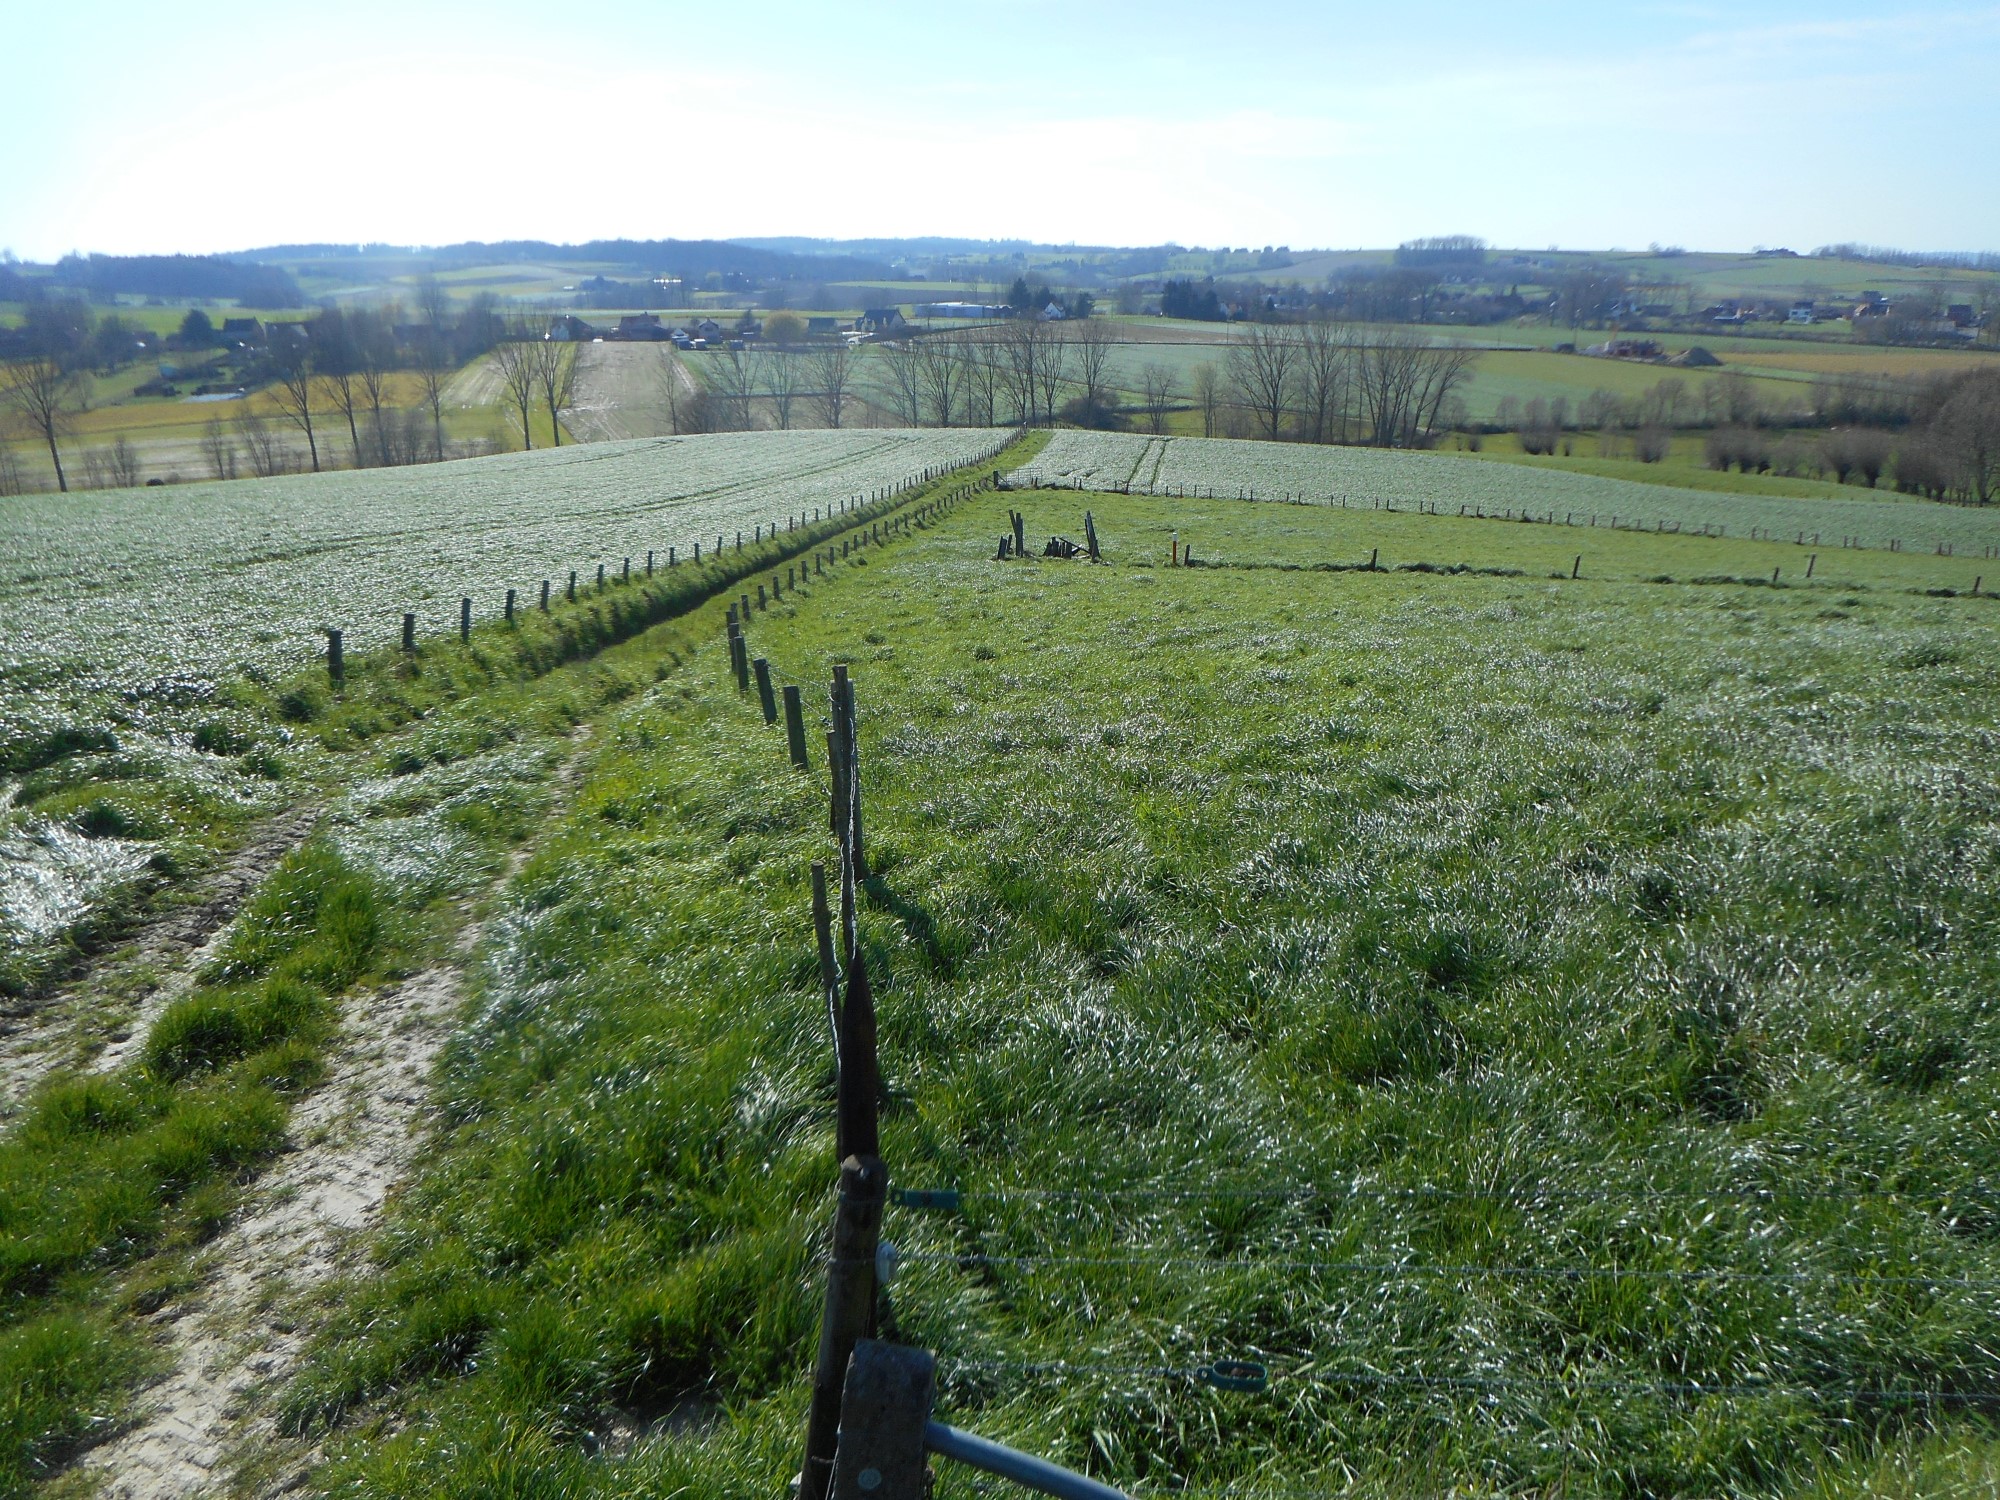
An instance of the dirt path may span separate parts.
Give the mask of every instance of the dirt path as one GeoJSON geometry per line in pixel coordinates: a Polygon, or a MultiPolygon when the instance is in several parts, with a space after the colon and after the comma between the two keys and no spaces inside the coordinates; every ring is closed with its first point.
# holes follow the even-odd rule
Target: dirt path
{"type": "MultiPolygon", "coordinates": [[[[274,1496],[297,1488],[317,1452],[277,1433],[273,1398],[294,1371],[314,1332],[314,1293],[338,1275],[360,1268],[367,1236],[391,1190],[406,1174],[426,1138],[429,1074],[462,1004],[466,964],[483,936],[483,922],[469,921],[450,959],[388,990],[349,998],[346,1036],[347,1050],[330,1060],[329,1080],[292,1113],[288,1150],[262,1177],[235,1222],[203,1252],[194,1291],[151,1318],[169,1372],[140,1395],[137,1424],[83,1456],[79,1467],[99,1481],[107,1500],[173,1500],[222,1492],[237,1469],[257,1494],[274,1496]]],[[[549,818],[558,815],[576,781],[588,730],[581,730],[557,778],[549,818]]],[[[531,845],[512,856],[497,886],[518,874],[531,845]]]]}
{"type": "Polygon", "coordinates": [[[572,405],[564,411],[565,427],[580,441],[603,441],[667,435],[671,429],[662,382],[671,377],[686,397],[694,395],[694,380],[668,343],[594,343],[580,346],[575,394],[572,405]]]}
{"type": "MultiPolygon", "coordinates": [[[[175,1000],[188,992],[241,906],[286,855],[310,834],[320,815],[315,807],[284,813],[260,826],[247,844],[202,883],[197,900],[171,908],[147,923],[115,952],[129,957],[109,961],[113,967],[137,954],[160,975],[139,994],[136,1010],[89,1066],[101,1072],[126,1061],[136,1052],[155,1018],[175,1000]]],[[[105,992],[116,980],[102,965],[62,988],[45,1003],[0,1023],[0,1118],[11,1114],[52,1071],[80,1061],[105,1010],[112,1004],[105,992]]]]}

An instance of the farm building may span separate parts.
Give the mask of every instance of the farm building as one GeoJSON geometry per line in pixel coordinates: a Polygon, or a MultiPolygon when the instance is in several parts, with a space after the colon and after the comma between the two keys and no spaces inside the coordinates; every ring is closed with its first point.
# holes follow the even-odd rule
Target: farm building
{"type": "Polygon", "coordinates": [[[884,332],[903,327],[906,321],[899,309],[892,307],[866,308],[856,326],[868,332],[884,332]]]}
{"type": "Polygon", "coordinates": [[[670,337],[658,316],[649,312],[621,316],[617,328],[611,337],[625,341],[659,341],[670,337]]]}
{"type": "Polygon", "coordinates": [[[266,339],[266,330],[261,321],[255,317],[243,318],[228,318],[224,320],[219,336],[222,344],[228,347],[250,348],[262,346],[266,339]]]}
{"type": "Polygon", "coordinates": [[[551,320],[545,333],[545,340],[557,342],[587,342],[597,336],[597,330],[585,321],[573,315],[561,315],[551,320]]]}
{"type": "Polygon", "coordinates": [[[956,301],[917,304],[914,310],[917,317],[930,319],[997,320],[1011,316],[1011,309],[1005,306],[956,301]]]}

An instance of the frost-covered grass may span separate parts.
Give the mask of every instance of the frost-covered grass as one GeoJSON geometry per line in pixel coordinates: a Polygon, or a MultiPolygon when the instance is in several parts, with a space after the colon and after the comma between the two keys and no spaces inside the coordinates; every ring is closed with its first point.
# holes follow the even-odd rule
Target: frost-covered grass
{"type": "Polygon", "coordinates": [[[1723,528],[1730,536],[1818,534],[1829,547],[1850,536],[1858,547],[1935,552],[1941,543],[1976,559],[2000,544],[2000,511],[1893,499],[1811,499],[1701,491],[1522,466],[1489,464],[1469,456],[1200,438],[1144,439],[1126,434],[1064,433],[1014,476],[1017,481],[1121,488],[1127,474],[1134,490],[1165,496],[1185,492],[1338,505],[1344,496],[1350,507],[1367,509],[1382,501],[1413,510],[1421,504],[1456,516],[1460,506],[1565,517],[1653,529],[1662,521],[1691,531],[1704,526],[1723,528]],[[1149,441],[1163,456],[1142,456],[1136,449],[1149,441]]]}
{"type": "MultiPolygon", "coordinates": [[[[1162,523],[1163,501],[1089,495],[1116,565],[991,561],[1009,503],[1047,509],[1063,497],[1016,493],[983,499],[863,570],[752,620],[753,648],[808,684],[845,659],[857,682],[873,870],[862,926],[882,1015],[885,1157],[900,1184],[962,1188],[957,1215],[891,1210],[899,1332],[943,1357],[942,1415],[1155,1496],[1488,1495],[1607,1497],[1977,1495],[1994,1471],[2000,1301],[2000,779],[1994,772],[2000,616],[1967,600],[1890,591],[1138,566],[1125,539],[1162,523]],[[1267,1394],[1224,1393],[1171,1373],[1230,1356],[1271,1366],[1267,1394]]],[[[352,1496],[778,1494],[797,1459],[833,1174],[831,1064],[814,964],[806,865],[827,853],[820,781],[797,773],[714,652],[682,667],[607,727],[590,775],[510,894],[475,1004],[438,1082],[449,1124],[290,1406],[301,1425],[335,1421],[326,1490],[352,1496]],[[664,1412],[682,1417],[625,1455],[598,1435],[664,1412]]],[[[1239,506],[1247,525],[1335,526],[1339,512],[1239,506]]]]}
{"type": "Polygon", "coordinates": [[[317,656],[323,626],[344,628],[350,650],[391,642],[406,610],[416,611],[425,637],[456,629],[460,596],[472,596],[481,622],[496,616],[509,586],[531,604],[544,577],[563,585],[571,568],[589,579],[601,561],[617,572],[624,557],[714,549],[714,540],[869,494],[930,466],[966,462],[993,450],[1001,436],[989,431],[862,431],[728,434],[585,446],[427,467],[377,470],[133,492],[0,500],[0,679],[11,690],[134,690],[251,671],[287,671],[317,656]]]}
{"type": "Polygon", "coordinates": [[[825,518],[847,501],[865,504],[922,471],[966,463],[1004,443],[1004,433],[842,431],[727,435],[589,447],[449,465],[158,491],[0,501],[7,568],[0,575],[0,779],[0,846],[0,995],[29,990],[116,914],[150,867],[167,874],[227,843],[233,827],[281,799],[294,744],[310,736],[338,746],[467,691],[595,651],[698,600],[722,578],[782,552],[790,517],[825,518]],[[342,695],[310,679],[322,624],[342,626],[354,680],[342,695]],[[404,608],[419,612],[419,653],[407,661],[392,651],[404,608]],[[481,632],[469,650],[457,643],[458,598],[472,595],[481,632]],[[517,590],[517,627],[484,644],[509,586],[517,590]],[[553,614],[537,611],[541,578],[554,578],[553,614]],[[369,655],[396,657],[395,672],[368,676],[369,655]],[[570,569],[580,575],[577,603],[566,600],[570,569]],[[633,557],[632,583],[620,585],[625,557],[633,557]],[[607,562],[607,588],[596,586],[597,562],[607,562]]]}

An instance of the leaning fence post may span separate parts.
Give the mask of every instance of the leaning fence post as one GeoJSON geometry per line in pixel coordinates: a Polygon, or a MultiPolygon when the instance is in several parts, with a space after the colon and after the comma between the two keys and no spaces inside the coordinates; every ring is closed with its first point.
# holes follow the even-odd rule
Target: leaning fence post
{"type": "MultiPolygon", "coordinates": [[[[828,1500],[838,1444],[841,1402],[847,1364],[857,1343],[874,1332],[875,1266],[888,1178],[884,1165],[872,1152],[850,1155],[842,1161],[818,1356],[813,1381],[805,1458],[800,1477],[797,1500],[828,1500]]],[[[843,1053],[843,1078],[857,1060],[843,1053]]]]}
{"type": "Polygon", "coordinates": [[[791,763],[800,770],[810,770],[804,730],[800,688],[787,684],[782,689],[788,748],[791,763]]]}
{"type": "Polygon", "coordinates": [[[767,659],[759,657],[752,662],[762,711],[767,725],[776,722],[777,712],[767,659]]]}

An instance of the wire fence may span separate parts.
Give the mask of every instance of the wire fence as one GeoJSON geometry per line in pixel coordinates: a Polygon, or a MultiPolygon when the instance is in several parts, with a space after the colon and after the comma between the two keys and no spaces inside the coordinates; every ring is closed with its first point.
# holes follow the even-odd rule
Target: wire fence
{"type": "MultiPolygon", "coordinates": [[[[1021,1207],[1042,1215],[1253,1204],[1392,1207],[1472,1205],[1546,1214],[1601,1205],[1698,1213],[1711,1232],[1720,1207],[1759,1212],[1809,1205],[1918,1215],[1950,1234],[1968,1217],[2000,1220],[2000,1184],[1984,1179],[1914,1184],[1876,1181],[1582,1184],[1541,1179],[1475,1185],[1389,1182],[1356,1177],[1334,1181],[1187,1185],[1093,1183],[1053,1186],[1015,1183],[895,1189],[889,1200],[920,1243],[909,1249],[870,1239],[863,1254],[822,1258],[830,1283],[859,1275],[882,1287],[905,1271],[928,1273],[914,1282],[919,1306],[930,1275],[978,1274],[1005,1297],[1031,1286],[1086,1288],[1097,1273],[1196,1278],[1202,1291],[1221,1292],[1258,1275],[1355,1284],[1377,1302],[1390,1287],[1420,1298],[1437,1286],[1656,1287],[1693,1297],[1734,1287],[1773,1289],[1802,1312],[1818,1293],[1894,1297],[2000,1325],[2000,1278],[1906,1264],[1866,1265],[1864,1251],[1836,1246],[1818,1253],[1850,1257],[1844,1264],[1789,1264],[1761,1226],[1740,1248],[1763,1265],[1571,1263],[1423,1259],[1420,1255],[1324,1256],[1246,1251],[1226,1255],[1142,1242],[1093,1254],[1071,1249],[1000,1250],[922,1246],[924,1222],[947,1222],[954,1234],[978,1234],[977,1209],[1021,1207]]],[[[1434,1351],[1399,1369],[1246,1347],[1206,1360],[1138,1360],[1086,1353],[1060,1358],[1019,1358],[970,1350],[941,1355],[936,1370],[947,1386],[987,1395],[994,1380],[1175,1388],[1281,1401],[1313,1390],[1376,1403],[1397,1395],[1448,1397],[1456,1405],[1505,1401],[1792,1402],[1830,1413],[1962,1409],[2000,1412],[2000,1381],[1967,1369],[1879,1378],[1812,1380],[1808,1369],[1689,1371],[1604,1369],[1582,1361],[1556,1370],[1483,1365],[1476,1351],[1453,1369],[1450,1351],[1434,1351]]],[[[828,733],[829,762],[808,772],[832,803],[842,876],[841,963],[827,974],[828,1015],[837,1037],[845,1025],[836,990],[859,969],[860,783],[851,682],[840,668],[825,711],[814,718],[828,733]]],[[[1269,1500],[1323,1493],[1247,1480],[1190,1486],[1185,1493],[1269,1500]]],[[[983,479],[905,517],[892,535],[928,525],[983,479]]],[[[803,699],[810,685],[761,656],[758,679],[791,688],[787,703],[803,699]]],[[[736,605],[742,622],[754,618],[747,595],[736,605]]],[[[1058,1221],[1042,1226],[1050,1236],[1076,1230],[1058,1221]]],[[[1903,1362],[1921,1370],[1922,1355],[1903,1362]]]]}

